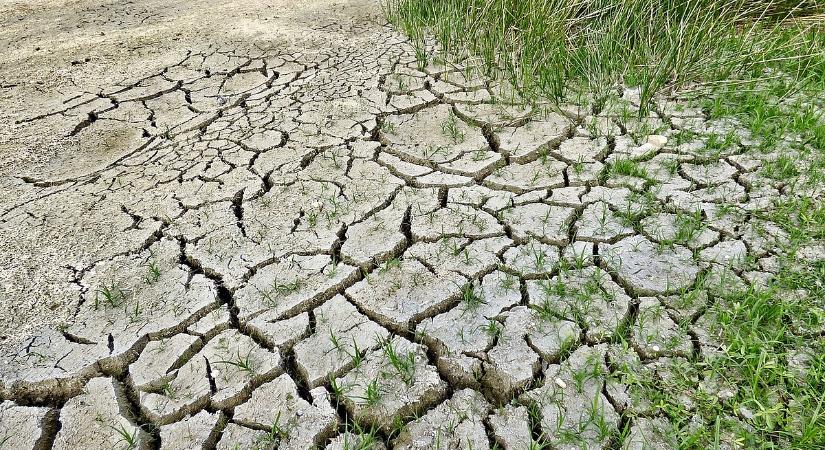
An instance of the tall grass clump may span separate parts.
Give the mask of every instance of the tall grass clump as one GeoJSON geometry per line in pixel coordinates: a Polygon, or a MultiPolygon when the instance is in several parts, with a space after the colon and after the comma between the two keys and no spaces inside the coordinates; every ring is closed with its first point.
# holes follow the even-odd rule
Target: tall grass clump
{"type": "Polygon", "coordinates": [[[425,45],[428,35],[436,38],[442,55],[480,58],[487,76],[504,77],[521,92],[525,99],[546,98],[561,100],[573,94],[588,93],[597,103],[618,86],[640,87],[643,104],[665,88],[708,86],[777,75],[771,69],[778,70],[789,79],[791,88],[802,89],[817,81],[821,89],[825,70],[825,39],[818,20],[800,20],[825,10],[825,3],[814,0],[431,0],[386,0],[384,5],[388,17],[416,43],[419,58],[426,59],[425,45]]]}

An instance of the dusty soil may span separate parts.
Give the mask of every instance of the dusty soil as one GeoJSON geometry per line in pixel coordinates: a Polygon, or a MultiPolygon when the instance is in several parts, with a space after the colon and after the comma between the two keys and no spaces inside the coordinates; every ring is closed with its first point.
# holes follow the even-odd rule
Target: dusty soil
{"type": "MultiPolygon", "coordinates": [[[[50,198],[52,193],[76,185],[75,180],[90,178],[150,141],[156,144],[168,127],[209,118],[221,109],[219,89],[212,92],[199,88],[198,113],[187,110],[183,91],[171,92],[164,98],[151,98],[174,87],[177,78],[188,81],[206,77],[209,70],[226,72],[249,61],[251,57],[284,52],[311,53],[318,60],[341,50],[342,43],[369,42],[377,37],[362,32],[368,27],[381,31],[372,21],[380,18],[380,11],[369,2],[302,1],[299,8],[291,1],[207,2],[88,2],[26,1],[0,4],[0,47],[7,49],[0,63],[0,174],[2,178],[0,260],[6,261],[0,276],[0,340],[15,337],[46,325],[55,326],[70,319],[79,301],[77,285],[72,283],[74,271],[142,244],[146,236],[128,236],[112,225],[128,217],[127,213],[91,207],[87,201],[63,196],[50,198]],[[92,111],[109,110],[100,124],[76,131],[92,111]],[[37,188],[35,181],[44,181],[55,189],[37,188]],[[164,79],[164,74],[176,68],[183,70],[164,79]]],[[[250,80],[248,86],[228,87],[239,92],[255,83],[250,80]]],[[[216,88],[224,77],[215,77],[216,88]]],[[[122,201],[112,198],[113,205],[122,201]]]]}

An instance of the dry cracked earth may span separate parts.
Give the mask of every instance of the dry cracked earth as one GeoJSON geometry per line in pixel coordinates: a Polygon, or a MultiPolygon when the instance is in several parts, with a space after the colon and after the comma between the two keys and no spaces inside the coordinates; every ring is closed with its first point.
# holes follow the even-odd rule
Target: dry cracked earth
{"type": "MultiPolygon", "coordinates": [[[[377,3],[316,0],[305,4],[244,1],[217,5],[197,2],[7,2],[1,6],[0,44],[11,51],[0,72],[0,187],[0,448],[328,448],[528,448],[538,437],[558,448],[615,448],[617,430],[630,427],[624,448],[671,448],[667,422],[629,380],[635,374],[654,374],[659,380],[682,375],[688,358],[710,358],[720,347],[707,306],[716,291],[765,282],[775,270],[783,231],[752,216],[789,191],[761,174],[764,161],[737,148],[709,154],[708,133],[730,131],[730,123],[706,120],[701,111],[667,103],[643,120],[625,121],[617,111],[517,106],[508,87],[435,63],[419,64],[413,47],[384,21],[377,3]],[[680,129],[694,132],[686,143],[674,138],[680,129]]],[[[625,107],[634,108],[635,95],[624,92],[625,107]]]]}

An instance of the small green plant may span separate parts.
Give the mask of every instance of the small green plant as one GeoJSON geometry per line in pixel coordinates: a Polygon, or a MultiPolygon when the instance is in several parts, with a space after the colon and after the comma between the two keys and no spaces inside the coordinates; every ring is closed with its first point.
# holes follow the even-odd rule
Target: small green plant
{"type": "Polygon", "coordinates": [[[379,269],[379,273],[383,274],[401,266],[401,259],[396,257],[385,261],[383,265],[379,269]]]}
{"type": "Polygon", "coordinates": [[[335,333],[333,329],[330,329],[329,332],[330,337],[329,338],[330,342],[335,350],[338,351],[343,351],[340,341],[338,337],[335,333]]]}
{"type": "Polygon", "coordinates": [[[360,367],[363,361],[363,356],[360,349],[359,350],[358,343],[353,336],[353,347],[352,352],[350,356],[354,369],[360,367]]]}
{"type": "Polygon", "coordinates": [[[485,333],[492,339],[496,339],[501,335],[502,331],[502,326],[498,321],[494,319],[490,319],[487,324],[484,328],[485,333]]]}
{"type": "Polygon", "coordinates": [[[113,280],[108,284],[103,283],[95,292],[95,309],[98,309],[102,303],[107,304],[110,306],[115,307],[121,306],[126,300],[126,294],[117,281],[113,280]]]}
{"type": "Polygon", "coordinates": [[[508,292],[506,291],[517,290],[518,288],[519,280],[517,276],[508,273],[504,273],[504,274],[499,281],[499,285],[503,291],[508,292]]]}
{"type": "Polygon", "coordinates": [[[794,180],[799,176],[800,172],[794,160],[790,156],[783,154],[776,159],[768,162],[763,165],[764,175],[770,178],[787,182],[794,180]]]}
{"type": "Polygon", "coordinates": [[[145,279],[146,283],[151,285],[155,283],[159,280],[161,275],[161,271],[159,265],[154,261],[149,261],[147,264],[147,274],[145,279]]]}
{"type": "Polygon", "coordinates": [[[374,406],[378,404],[381,398],[380,386],[377,379],[373,379],[367,386],[365,393],[364,400],[368,406],[374,406]]]}
{"type": "Polygon", "coordinates": [[[170,382],[166,382],[161,388],[161,393],[162,391],[163,395],[173,400],[177,398],[177,392],[175,388],[170,382]]]}
{"type": "Polygon", "coordinates": [[[397,128],[394,123],[388,120],[383,120],[381,123],[381,130],[385,132],[390,134],[394,134],[397,130],[397,128]]]}
{"type": "Polygon", "coordinates": [[[330,389],[337,403],[343,401],[347,396],[347,391],[349,391],[349,387],[339,384],[337,379],[332,375],[330,375],[329,378],[330,389]]]}
{"type": "Polygon", "coordinates": [[[122,450],[132,450],[137,448],[138,444],[138,434],[139,428],[135,427],[131,432],[124,424],[120,423],[119,422],[118,426],[109,426],[117,433],[119,437],[119,441],[123,444],[120,448],[122,450]]]}
{"type": "Polygon", "coordinates": [[[638,178],[647,179],[649,174],[635,161],[628,159],[618,159],[613,162],[611,167],[614,174],[634,177],[638,178]]]}
{"type": "Polygon", "coordinates": [[[245,356],[241,354],[239,349],[236,355],[231,356],[231,359],[226,359],[217,361],[216,364],[221,364],[234,367],[251,377],[255,374],[255,365],[251,355],[252,351],[251,348],[245,356]]]}
{"type": "Polygon", "coordinates": [[[473,309],[477,308],[485,303],[483,297],[476,292],[473,283],[467,283],[462,286],[461,291],[461,298],[463,303],[467,309],[473,309]]]}
{"type": "Polygon", "coordinates": [[[278,411],[276,416],[266,433],[257,439],[257,443],[262,447],[259,448],[267,448],[270,446],[275,445],[282,440],[288,438],[289,433],[281,423],[281,411],[278,411]]]}
{"type": "Polygon", "coordinates": [[[450,110],[448,117],[442,125],[442,131],[454,144],[458,144],[462,143],[465,139],[464,133],[459,126],[459,121],[456,115],[450,110]]]}
{"type": "Polygon", "coordinates": [[[397,352],[391,339],[388,339],[383,342],[382,347],[383,352],[392,368],[393,367],[396,372],[407,385],[412,385],[415,378],[415,354],[411,351],[402,355],[397,352]]]}
{"type": "Polygon", "coordinates": [[[298,291],[302,286],[302,281],[297,278],[292,281],[284,283],[285,282],[278,282],[277,279],[272,282],[271,287],[271,292],[279,296],[285,296],[298,291]]]}
{"type": "Polygon", "coordinates": [[[343,450],[372,450],[377,447],[380,442],[378,435],[378,431],[375,427],[371,427],[367,430],[361,427],[358,423],[354,423],[351,430],[349,424],[346,424],[345,429],[345,433],[353,433],[344,435],[343,450]]]}

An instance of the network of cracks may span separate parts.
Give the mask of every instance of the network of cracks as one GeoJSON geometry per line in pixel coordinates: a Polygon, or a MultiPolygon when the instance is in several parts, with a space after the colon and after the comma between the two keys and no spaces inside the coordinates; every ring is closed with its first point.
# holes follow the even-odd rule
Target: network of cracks
{"type": "Polygon", "coordinates": [[[633,91],[624,92],[616,105],[599,110],[520,105],[505,85],[431,62],[421,67],[413,48],[391,30],[383,29],[371,45],[301,54],[200,49],[153,76],[105,92],[78,96],[59,110],[27,121],[61,118],[70,137],[115,125],[133,127],[139,141],[107,166],[64,180],[22,177],[34,192],[3,212],[4,225],[35,226],[101,210],[117,234],[115,254],[70,270],[79,303],[64,328],[41,332],[0,356],[0,443],[11,448],[359,448],[492,448],[523,449],[538,440],[562,449],[615,447],[618,431],[629,428],[625,446],[676,446],[664,432],[669,422],[631,381],[635,377],[693,377],[690,360],[712,358],[721,348],[709,308],[720,291],[765,283],[779,267],[775,250],[787,237],[777,225],[755,218],[774,199],[793,194],[780,181],[764,176],[764,166],[777,155],[747,152],[750,137],[729,121],[707,120],[700,110],[668,102],[639,120],[633,91]],[[710,135],[737,135],[737,144],[715,149],[710,135]]]}

